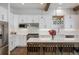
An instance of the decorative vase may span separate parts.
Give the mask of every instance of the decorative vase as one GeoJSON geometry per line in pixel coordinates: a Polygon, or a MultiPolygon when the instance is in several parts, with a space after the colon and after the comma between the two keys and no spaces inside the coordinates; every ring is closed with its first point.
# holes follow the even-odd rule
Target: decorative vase
{"type": "Polygon", "coordinates": [[[54,30],[49,30],[49,33],[52,37],[53,40],[55,35],[56,35],[56,31],[54,30]]]}

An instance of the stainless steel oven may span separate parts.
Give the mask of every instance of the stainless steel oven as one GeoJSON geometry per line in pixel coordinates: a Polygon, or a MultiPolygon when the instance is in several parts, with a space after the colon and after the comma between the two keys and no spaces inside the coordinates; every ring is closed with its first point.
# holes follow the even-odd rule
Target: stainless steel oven
{"type": "Polygon", "coordinates": [[[27,36],[27,40],[30,38],[39,38],[39,34],[37,33],[29,33],[27,36]]]}

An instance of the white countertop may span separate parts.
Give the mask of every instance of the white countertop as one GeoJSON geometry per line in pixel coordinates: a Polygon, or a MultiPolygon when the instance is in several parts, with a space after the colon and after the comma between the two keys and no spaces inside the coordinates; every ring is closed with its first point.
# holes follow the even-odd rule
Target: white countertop
{"type": "Polygon", "coordinates": [[[74,43],[74,42],[78,43],[79,41],[79,39],[75,38],[68,38],[60,39],[56,39],[52,40],[51,38],[29,38],[31,39],[27,40],[27,44],[29,42],[69,42],[74,43]]]}

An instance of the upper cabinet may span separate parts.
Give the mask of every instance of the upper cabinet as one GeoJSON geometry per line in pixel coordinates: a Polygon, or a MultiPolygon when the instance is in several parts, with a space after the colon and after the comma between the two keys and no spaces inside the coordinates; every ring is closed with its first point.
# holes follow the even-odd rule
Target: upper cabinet
{"type": "Polygon", "coordinates": [[[79,15],[65,15],[64,20],[64,27],[67,28],[71,29],[72,27],[74,29],[79,28],[79,22],[78,24],[79,20],[79,15]]]}
{"type": "Polygon", "coordinates": [[[19,16],[18,15],[14,15],[14,20],[13,25],[14,23],[14,28],[17,29],[18,27],[18,23],[19,25],[18,20],[19,22],[19,16]]]}
{"type": "Polygon", "coordinates": [[[34,18],[29,16],[25,15],[27,16],[21,15],[19,15],[19,20],[18,18],[20,24],[21,23],[27,23],[32,22],[32,18],[34,18]]]}
{"type": "Polygon", "coordinates": [[[47,15],[41,15],[39,21],[40,26],[39,24],[40,28],[46,28],[44,29],[48,28],[46,29],[52,28],[53,23],[52,25],[53,21],[51,20],[51,16],[47,15]]]}
{"type": "Polygon", "coordinates": [[[32,21],[34,22],[32,23],[39,23],[40,17],[40,15],[35,15],[32,21]]]}
{"type": "Polygon", "coordinates": [[[19,23],[39,23],[39,16],[33,15],[21,15],[23,16],[19,15],[19,23]]]}
{"type": "Polygon", "coordinates": [[[10,13],[10,17],[9,21],[8,21],[11,28],[15,25],[13,25],[14,21],[14,17],[13,13],[10,13]]]}

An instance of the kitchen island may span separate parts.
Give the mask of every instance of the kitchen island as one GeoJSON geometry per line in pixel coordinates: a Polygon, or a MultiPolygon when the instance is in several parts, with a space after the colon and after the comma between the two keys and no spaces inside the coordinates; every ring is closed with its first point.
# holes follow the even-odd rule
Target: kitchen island
{"type": "Polygon", "coordinates": [[[31,39],[27,40],[27,44],[29,42],[54,42],[52,43],[58,42],[56,43],[60,42],[64,43],[62,42],[66,43],[68,42],[71,43],[79,43],[79,39],[77,38],[68,38],[58,39],[46,38],[29,38],[31,39]]]}
{"type": "Polygon", "coordinates": [[[58,55],[63,54],[61,55],[67,54],[68,55],[72,54],[76,54],[75,51],[76,51],[78,55],[79,51],[79,40],[75,38],[74,39],[66,38],[57,40],[59,39],[56,39],[52,40],[51,38],[29,38],[31,39],[27,40],[27,54],[30,55],[56,55],[54,54],[58,55]],[[77,48],[77,52],[76,49],[75,48],[77,48]]]}
{"type": "Polygon", "coordinates": [[[29,38],[26,42],[26,46],[25,47],[19,46],[15,47],[11,52],[12,55],[76,55],[74,54],[78,55],[79,53],[79,40],[75,38],[72,39],[68,38],[60,39],[56,39],[52,40],[51,38],[29,38]]]}

